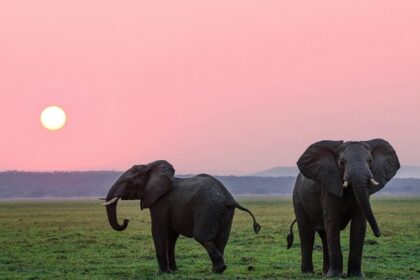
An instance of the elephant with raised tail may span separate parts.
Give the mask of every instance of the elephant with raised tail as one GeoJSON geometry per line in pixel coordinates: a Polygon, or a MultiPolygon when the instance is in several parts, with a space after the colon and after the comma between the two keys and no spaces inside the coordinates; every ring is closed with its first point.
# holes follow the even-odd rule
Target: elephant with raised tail
{"type": "MultiPolygon", "coordinates": [[[[301,269],[303,273],[313,273],[312,253],[316,231],[322,240],[323,254],[323,272],[328,277],[339,277],[343,275],[343,258],[340,243],[340,233],[351,221],[350,232],[350,243],[347,276],[352,277],[363,277],[361,263],[367,220],[375,236],[379,237],[381,233],[369,201],[370,195],[382,189],[385,185],[396,173],[400,166],[399,160],[395,151],[389,143],[381,138],[368,141],[354,142],[332,141],[322,141],[312,144],[303,154],[297,162],[300,173],[297,177],[293,193],[293,204],[300,237],[302,258],[301,269]]],[[[292,223],[287,241],[289,249],[293,242],[292,223]]]]}
{"type": "Polygon", "coordinates": [[[223,255],[229,237],[235,208],[248,212],[253,220],[253,226],[255,233],[259,232],[260,226],[256,221],[253,214],[247,209],[238,204],[227,190],[218,180],[211,176],[203,174],[188,178],[180,178],[174,177],[175,170],[171,164],[164,160],[160,160],[144,165],[135,165],[120,176],[108,192],[105,204],[109,223],[114,230],[121,231],[126,229],[129,221],[125,219],[122,225],[118,223],[116,211],[117,202],[119,199],[126,200],[140,200],[141,209],[149,208],[152,222],[152,234],[159,266],[160,272],[169,272],[177,270],[175,258],[175,244],[180,234],[187,237],[192,237],[206,249],[213,265],[212,271],[216,273],[222,273],[226,268],[223,255]]]}

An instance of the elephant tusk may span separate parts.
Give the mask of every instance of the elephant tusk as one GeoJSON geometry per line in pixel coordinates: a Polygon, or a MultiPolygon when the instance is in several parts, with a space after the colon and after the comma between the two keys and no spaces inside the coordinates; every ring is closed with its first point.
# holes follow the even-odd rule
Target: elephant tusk
{"type": "Polygon", "coordinates": [[[378,182],[373,178],[371,178],[370,181],[374,186],[377,186],[381,184],[378,182]]]}
{"type": "Polygon", "coordinates": [[[343,184],[343,188],[347,188],[349,184],[349,183],[346,179],[343,184]]]}
{"type": "Polygon", "coordinates": [[[110,200],[106,202],[105,202],[101,204],[105,206],[115,203],[119,198],[119,197],[115,197],[110,200]]]}
{"type": "Polygon", "coordinates": [[[106,198],[102,198],[104,197],[100,198],[97,199],[101,200],[104,200],[105,202],[106,198]]]}

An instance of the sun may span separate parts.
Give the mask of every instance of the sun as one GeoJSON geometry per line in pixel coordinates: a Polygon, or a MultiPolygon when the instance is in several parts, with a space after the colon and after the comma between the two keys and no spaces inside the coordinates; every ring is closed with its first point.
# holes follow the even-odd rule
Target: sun
{"type": "Polygon", "coordinates": [[[66,122],[66,115],[63,109],[57,106],[47,106],[42,112],[40,118],[41,123],[45,128],[49,130],[54,131],[58,130],[62,128],[66,122]]]}

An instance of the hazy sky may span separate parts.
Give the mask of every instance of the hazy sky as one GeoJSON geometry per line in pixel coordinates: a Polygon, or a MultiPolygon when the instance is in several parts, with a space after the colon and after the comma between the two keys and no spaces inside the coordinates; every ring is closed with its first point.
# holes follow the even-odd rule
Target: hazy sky
{"type": "Polygon", "coordinates": [[[135,163],[146,163],[156,159],[166,159],[173,163],[178,173],[246,174],[280,165],[292,165],[308,145],[321,139],[364,140],[380,137],[392,142],[404,165],[420,165],[420,1],[247,1],[243,0],[231,1],[128,1],[76,0],[1,1],[0,17],[0,169],[49,170],[126,169],[135,163]],[[51,132],[41,126],[39,119],[42,109],[51,104],[59,105],[67,112],[68,122],[62,130],[51,132]]]}

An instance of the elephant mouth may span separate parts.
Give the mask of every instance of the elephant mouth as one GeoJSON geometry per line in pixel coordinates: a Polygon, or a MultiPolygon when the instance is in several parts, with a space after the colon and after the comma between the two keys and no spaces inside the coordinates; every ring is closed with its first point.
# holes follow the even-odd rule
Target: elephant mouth
{"type": "MultiPolygon", "coordinates": [[[[381,184],[378,182],[372,177],[369,181],[373,186],[377,186],[381,184]]],[[[349,185],[349,181],[345,179],[344,178],[343,188],[347,188],[349,185]]]]}

